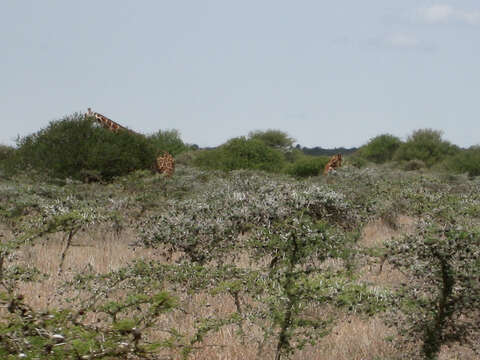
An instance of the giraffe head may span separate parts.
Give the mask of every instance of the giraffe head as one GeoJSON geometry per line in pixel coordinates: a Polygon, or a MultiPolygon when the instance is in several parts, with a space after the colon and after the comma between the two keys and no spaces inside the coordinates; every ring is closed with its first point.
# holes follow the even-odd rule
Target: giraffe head
{"type": "Polygon", "coordinates": [[[342,163],[342,154],[339,153],[331,157],[329,161],[326,165],[324,171],[324,175],[327,175],[330,171],[335,170],[340,167],[341,167],[342,163]]]}

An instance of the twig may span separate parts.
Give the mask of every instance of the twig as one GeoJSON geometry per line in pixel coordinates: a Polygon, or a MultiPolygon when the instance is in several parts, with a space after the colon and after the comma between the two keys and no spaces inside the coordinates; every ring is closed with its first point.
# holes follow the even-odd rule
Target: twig
{"type": "Polygon", "coordinates": [[[66,243],[66,246],[63,252],[62,251],[61,260],[59,266],[58,275],[60,275],[61,274],[63,270],[63,266],[67,251],[70,248],[73,237],[78,230],[78,228],[74,229],[71,229],[68,236],[66,243]]]}

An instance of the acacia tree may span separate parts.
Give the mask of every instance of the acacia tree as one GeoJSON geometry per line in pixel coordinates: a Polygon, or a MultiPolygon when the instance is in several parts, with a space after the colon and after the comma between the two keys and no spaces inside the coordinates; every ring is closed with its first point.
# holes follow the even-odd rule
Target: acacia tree
{"type": "Polygon", "coordinates": [[[399,161],[420,160],[424,162],[427,166],[431,166],[443,160],[448,156],[456,154],[458,151],[458,147],[445,140],[442,139],[442,132],[437,130],[429,129],[420,129],[413,132],[408,138],[406,142],[402,144],[395,153],[394,159],[399,161]]]}
{"type": "Polygon", "coordinates": [[[368,160],[381,164],[391,160],[395,152],[400,146],[402,143],[399,138],[389,134],[383,134],[373,138],[365,145],[358,151],[360,155],[368,160]]]}
{"type": "Polygon", "coordinates": [[[468,231],[452,226],[438,226],[430,225],[423,228],[417,236],[406,236],[388,243],[389,262],[406,274],[411,280],[404,284],[399,297],[399,311],[394,321],[402,328],[401,334],[404,341],[411,342],[421,339],[422,345],[416,356],[436,360],[442,345],[452,343],[466,344],[478,351],[473,340],[480,334],[479,310],[480,306],[480,236],[478,232],[468,231]]]}
{"type": "Polygon", "coordinates": [[[288,134],[282,131],[270,129],[271,130],[261,131],[260,130],[249,132],[249,139],[254,139],[259,140],[264,143],[268,146],[280,150],[290,150],[295,142],[295,139],[291,138],[288,134]]]}

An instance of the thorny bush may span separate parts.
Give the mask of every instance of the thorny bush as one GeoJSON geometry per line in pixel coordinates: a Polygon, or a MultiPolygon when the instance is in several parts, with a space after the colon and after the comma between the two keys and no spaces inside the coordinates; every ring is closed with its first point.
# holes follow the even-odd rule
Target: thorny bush
{"type": "Polygon", "coordinates": [[[388,261],[407,275],[409,279],[403,286],[397,298],[400,312],[393,320],[402,330],[401,334],[408,343],[420,338],[422,342],[421,356],[427,359],[436,359],[442,345],[453,343],[467,344],[480,354],[480,349],[475,341],[480,335],[480,261],[480,232],[472,232],[450,224],[442,226],[424,223],[415,235],[402,237],[388,243],[388,261]]]}

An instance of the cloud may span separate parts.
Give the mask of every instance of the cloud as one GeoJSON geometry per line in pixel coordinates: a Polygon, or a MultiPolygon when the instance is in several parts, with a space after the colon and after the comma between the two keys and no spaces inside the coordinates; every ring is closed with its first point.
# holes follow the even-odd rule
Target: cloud
{"type": "Polygon", "coordinates": [[[379,37],[370,38],[366,43],[368,46],[380,49],[397,49],[403,51],[408,51],[433,52],[437,50],[435,44],[427,42],[419,38],[412,34],[408,33],[399,32],[397,33],[393,33],[389,35],[386,35],[379,37]]]}
{"type": "Polygon", "coordinates": [[[420,41],[416,38],[410,35],[398,33],[394,34],[387,38],[388,43],[393,46],[395,47],[410,48],[418,47],[420,45],[420,41]]]}
{"type": "Polygon", "coordinates": [[[468,23],[473,25],[476,24],[480,24],[480,11],[476,11],[468,12],[462,11],[457,15],[459,15],[461,19],[468,23]]]}
{"type": "Polygon", "coordinates": [[[466,23],[471,25],[480,24],[480,10],[471,10],[469,11],[461,9],[454,8],[453,6],[446,4],[436,4],[431,6],[417,9],[416,16],[423,22],[430,24],[448,23],[453,21],[466,23]]]}
{"type": "Polygon", "coordinates": [[[419,9],[418,13],[421,18],[428,23],[436,23],[447,22],[452,16],[455,10],[451,6],[447,5],[434,5],[427,8],[419,9]]]}

